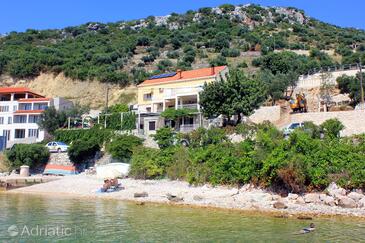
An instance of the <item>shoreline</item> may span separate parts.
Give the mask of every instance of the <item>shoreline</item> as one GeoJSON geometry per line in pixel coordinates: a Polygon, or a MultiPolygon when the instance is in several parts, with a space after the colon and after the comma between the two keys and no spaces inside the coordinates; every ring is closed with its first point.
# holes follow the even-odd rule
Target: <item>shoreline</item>
{"type": "Polygon", "coordinates": [[[125,189],[115,192],[99,194],[95,192],[102,184],[102,180],[98,180],[93,176],[80,175],[76,176],[68,176],[58,180],[7,191],[0,191],[1,194],[21,194],[56,197],[61,197],[85,199],[101,199],[123,201],[140,205],[165,205],[179,207],[197,208],[211,210],[222,210],[241,213],[247,215],[261,215],[280,218],[295,218],[305,220],[309,220],[314,217],[327,218],[348,218],[361,220],[365,219],[365,208],[344,208],[337,206],[330,206],[314,203],[297,204],[270,192],[261,189],[253,188],[240,188],[240,189],[222,186],[214,187],[206,185],[197,187],[188,185],[188,183],[180,181],[158,180],[145,180],[123,179],[120,181],[125,189]],[[173,202],[169,201],[166,195],[168,193],[183,198],[183,201],[173,202]],[[284,202],[287,208],[278,209],[273,207],[273,204],[279,201],[284,202]],[[143,192],[149,193],[147,197],[134,198],[134,193],[141,193],[143,192]]]}

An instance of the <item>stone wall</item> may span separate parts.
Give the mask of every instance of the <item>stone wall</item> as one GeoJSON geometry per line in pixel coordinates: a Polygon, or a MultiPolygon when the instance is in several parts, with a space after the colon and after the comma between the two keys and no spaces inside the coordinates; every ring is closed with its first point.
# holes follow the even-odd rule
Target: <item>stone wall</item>
{"type": "Polygon", "coordinates": [[[365,133],[365,111],[356,110],[350,111],[328,112],[316,112],[306,113],[294,114],[290,116],[292,122],[300,122],[311,121],[318,125],[329,119],[336,118],[340,120],[344,124],[345,128],[342,132],[341,136],[349,136],[349,135],[365,133]]]}
{"type": "Polygon", "coordinates": [[[250,120],[255,123],[261,123],[264,121],[269,121],[273,123],[281,119],[281,110],[280,106],[263,106],[254,112],[254,114],[249,117],[250,120]]]}
{"type": "MultiPolygon", "coordinates": [[[[313,75],[303,76],[301,76],[298,81],[297,88],[298,89],[306,89],[317,88],[321,86],[321,73],[317,73],[313,75]]],[[[338,84],[336,82],[336,80],[337,78],[343,75],[354,76],[360,71],[358,70],[343,70],[341,71],[337,71],[331,72],[332,75],[330,84],[331,83],[334,85],[338,84]]]]}

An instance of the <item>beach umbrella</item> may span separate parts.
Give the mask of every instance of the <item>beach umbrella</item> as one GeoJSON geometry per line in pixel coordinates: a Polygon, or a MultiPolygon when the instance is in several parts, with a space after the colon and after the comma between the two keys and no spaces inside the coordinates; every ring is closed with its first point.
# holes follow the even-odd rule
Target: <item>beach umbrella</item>
{"type": "Polygon", "coordinates": [[[120,177],[121,177],[121,173],[117,170],[112,168],[103,168],[103,170],[101,170],[97,171],[97,177],[100,179],[114,179],[120,177]]]}

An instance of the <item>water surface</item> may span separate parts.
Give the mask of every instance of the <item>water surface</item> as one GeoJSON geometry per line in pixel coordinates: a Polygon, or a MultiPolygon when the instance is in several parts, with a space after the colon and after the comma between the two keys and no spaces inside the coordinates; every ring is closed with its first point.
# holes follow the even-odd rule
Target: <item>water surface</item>
{"type": "Polygon", "coordinates": [[[219,210],[201,209],[160,205],[150,205],[138,206],[132,203],[111,200],[91,199],[77,199],[24,195],[11,195],[0,192],[0,242],[8,241],[33,242],[57,241],[72,242],[190,242],[365,242],[365,220],[339,218],[329,219],[321,218],[310,221],[259,216],[246,215],[242,213],[219,210]],[[317,224],[317,230],[313,233],[302,235],[293,234],[311,222],[317,224]]]}

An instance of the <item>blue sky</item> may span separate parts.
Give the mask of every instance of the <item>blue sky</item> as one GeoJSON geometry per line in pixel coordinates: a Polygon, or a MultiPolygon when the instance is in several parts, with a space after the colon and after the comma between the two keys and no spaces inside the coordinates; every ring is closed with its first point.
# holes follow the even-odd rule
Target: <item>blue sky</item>
{"type": "Polygon", "coordinates": [[[4,33],[12,31],[23,31],[30,28],[35,29],[60,28],[69,26],[82,24],[89,21],[112,22],[122,20],[128,20],[142,18],[151,15],[165,15],[172,12],[183,13],[190,9],[196,9],[206,6],[217,6],[224,3],[240,4],[255,3],[267,6],[293,6],[304,10],[309,15],[323,21],[345,27],[352,27],[365,29],[365,19],[364,14],[365,4],[365,0],[255,0],[248,1],[244,0],[137,0],[133,1],[127,0],[0,0],[0,33],[4,33]]]}

